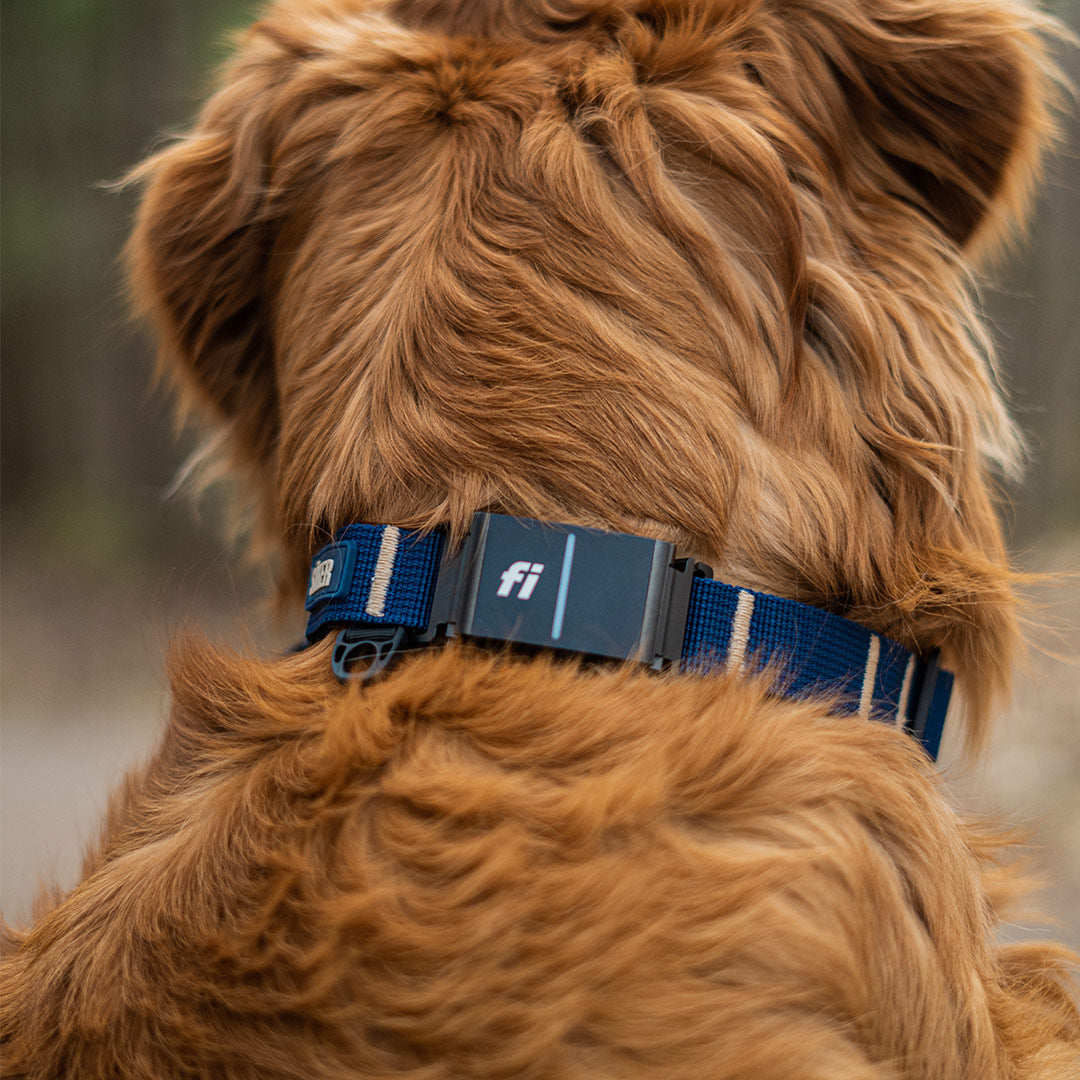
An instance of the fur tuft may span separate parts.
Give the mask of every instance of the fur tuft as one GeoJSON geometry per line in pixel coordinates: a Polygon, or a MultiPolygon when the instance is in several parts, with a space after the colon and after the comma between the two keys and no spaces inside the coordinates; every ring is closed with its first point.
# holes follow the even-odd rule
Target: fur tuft
{"type": "Polygon", "coordinates": [[[726,676],[692,680],[448,650],[416,656],[391,678],[360,691],[327,683],[328,645],[266,665],[221,652],[196,639],[183,643],[170,665],[175,704],[167,739],[149,768],[118,796],[84,882],[26,938],[5,966],[5,1070],[29,1077],[223,1077],[619,1077],[997,1080],[1063,1076],[1080,1038],[1064,952],[1045,946],[995,948],[981,876],[996,874],[994,842],[985,829],[967,831],[943,802],[930,767],[903,733],[766,696],[764,685],[726,676]]]}

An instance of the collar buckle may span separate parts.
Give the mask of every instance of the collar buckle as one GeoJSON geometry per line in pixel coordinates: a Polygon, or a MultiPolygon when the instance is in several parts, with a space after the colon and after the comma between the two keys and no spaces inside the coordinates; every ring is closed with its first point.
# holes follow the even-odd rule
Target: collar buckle
{"type": "Polygon", "coordinates": [[[375,677],[388,667],[407,646],[410,636],[405,627],[390,625],[372,625],[363,627],[351,627],[343,629],[337,634],[333,650],[331,664],[334,675],[343,683],[355,679],[365,682],[375,677]],[[366,666],[358,669],[356,665],[366,662],[366,666]]]}

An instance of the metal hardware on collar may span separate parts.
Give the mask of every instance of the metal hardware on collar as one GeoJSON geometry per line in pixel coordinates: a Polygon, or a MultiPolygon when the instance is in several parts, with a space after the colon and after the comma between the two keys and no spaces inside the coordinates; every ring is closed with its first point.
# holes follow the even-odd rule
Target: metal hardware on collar
{"type": "Polygon", "coordinates": [[[334,628],[333,670],[339,679],[374,679],[404,651],[458,637],[486,644],[558,650],[593,659],[636,661],[652,669],[703,673],[719,668],[775,672],[774,692],[795,698],[827,693],[841,710],[894,723],[919,739],[931,757],[936,756],[954,679],[936,656],[919,657],[898,643],[845,618],[799,602],[715,581],[709,568],[691,559],[676,559],[672,543],[589,528],[478,512],[460,550],[450,551],[441,532],[420,533],[391,526],[357,524],[346,527],[313,560],[306,607],[309,612],[308,644],[334,628]]]}

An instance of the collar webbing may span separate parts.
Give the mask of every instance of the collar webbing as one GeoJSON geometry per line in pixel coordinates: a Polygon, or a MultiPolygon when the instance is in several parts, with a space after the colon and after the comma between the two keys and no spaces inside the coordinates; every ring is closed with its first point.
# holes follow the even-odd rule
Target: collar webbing
{"type": "Polygon", "coordinates": [[[310,614],[306,637],[312,643],[331,627],[350,628],[339,635],[334,670],[344,677],[353,655],[375,659],[364,675],[377,673],[401,647],[455,636],[565,650],[598,657],[635,659],[656,668],[677,664],[681,672],[703,673],[721,667],[776,671],[776,692],[796,698],[824,692],[837,696],[840,710],[903,726],[936,758],[954,677],[938,665],[936,653],[924,658],[850,620],[806,604],[712,580],[710,570],[689,560],[674,561],[674,547],[664,542],[593,529],[478,513],[461,552],[447,552],[442,532],[421,533],[384,525],[350,524],[314,557],[306,606],[310,614]]]}

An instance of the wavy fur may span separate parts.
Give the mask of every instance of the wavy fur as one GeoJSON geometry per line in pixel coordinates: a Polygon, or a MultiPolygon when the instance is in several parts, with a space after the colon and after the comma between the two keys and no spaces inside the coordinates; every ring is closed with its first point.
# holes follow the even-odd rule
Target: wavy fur
{"type": "MultiPolygon", "coordinates": [[[[284,599],[298,595],[311,553],[334,528],[356,519],[462,531],[478,507],[661,536],[712,563],[722,577],[839,611],[916,648],[942,645],[967,697],[970,742],[980,743],[1018,643],[1013,585],[992,503],[992,472],[1015,467],[1018,442],[994,384],[990,347],[972,299],[972,265],[1003,239],[1025,207],[1051,125],[1045,18],[1009,0],[291,0],[274,5],[248,33],[192,133],[148,160],[135,174],[147,186],[129,251],[134,295],[155,323],[180,399],[218,424],[281,562],[284,599]]],[[[325,648],[267,663],[187,642],[173,656],[174,716],[159,755],[118,794],[81,884],[28,932],[12,935],[4,971],[5,1067],[31,1077],[505,1077],[1066,1078],[1080,1047],[1064,949],[994,944],[996,912],[1022,882],[997,866],[999,839],[957,819],[910,741],[882,725],[829,717],[826,702],[780,703],[743,678],[684,679],[449,651],[417,657],[363,692],[336,685],[325,648]]]]}

